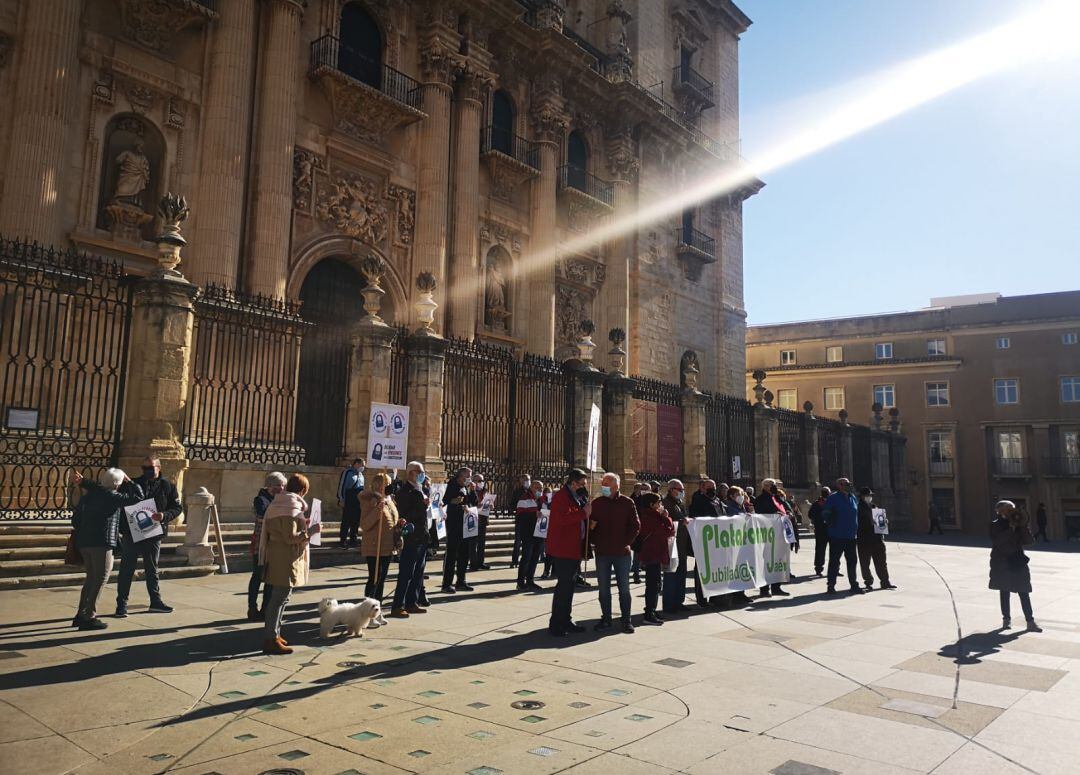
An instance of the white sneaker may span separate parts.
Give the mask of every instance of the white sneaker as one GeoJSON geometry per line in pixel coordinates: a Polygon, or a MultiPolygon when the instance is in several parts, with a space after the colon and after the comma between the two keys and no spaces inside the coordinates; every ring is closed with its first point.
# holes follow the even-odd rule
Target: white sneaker
{"type": "Polygon", "coordinates": [[[367,626],[367,629],[378,629],[382,624],[376,619],[372,619],[367,626]]]}
{"type": "Polygon", "coordinates": [[[388,624],[383,614],[379,613],[381,614],[374,620],[380,625],[384,626],[388,624]]]}

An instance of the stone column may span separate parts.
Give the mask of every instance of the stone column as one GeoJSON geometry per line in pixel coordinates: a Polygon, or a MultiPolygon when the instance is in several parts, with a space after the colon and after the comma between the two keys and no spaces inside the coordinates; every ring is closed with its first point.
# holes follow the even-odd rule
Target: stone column
{"type": "Polygon", "coordinates": [[[185,522],[184,545],[177,548],[177,552],[187,557],[189,565],[207,565],[213,563],[215,556],[208,539],[209,528],[212,520],[211,509],[215,503],[215,496],[201,486],[196,492],[189,494],[185,500],[186,506],[184,512],[185,522]]]}
{"type": "Polygon", "coordinates": [[[265,16],[265,47],[262,54],[257,117],[255,123],[254,203],[250,227],[251,241],[249,271],[246,282],[249,291],[277,298],[284,298],[289,263],[292,199],[292,173],[296,123],[296,96],[299,71],[303,61],[299,41],[305,0],[264,0],[265,16]]]}
{"type": "Polygon", "coordinates": [[[692,484],[695,488],[700,480],[708,477],[707,468],[705,398],[703,394],[695,388],[687,387],[682,394],[683,444],[683,461],[684,483],[690,491],[692,484]]]}
{"type": "Polygon", "coordinates": [[[12,111],[13,118],[3,177],[3,196],[0,202],[0,233],[7,237],[30,239],[49,244],[59,244],[64,241],[61,219],[61,190],[72,182],[60,179],[65,161],[64,145],[73,101],[71,92],[78,75],[79,30],[83,0],[50,0],[25,3],[22,30],[17,43],[18,68],[14,99],[4,107],[12,111]]]}
{"type": "Polygon", "coordinates": [[[603,404],[604,465],[607,470],[617,474],[625,481],[633,481],[636,475],[633,465],[632,451],[631,405],[634,383],[631,379],[622,374],[612,374],[605,381],[604,389],[607,401],[603,404]]]}
{"type": "MultiPolygon", "coordinates": [[[[630,331],[630,300],[629,293],[630,255],[635,241],[633,232],[628,232],[610,241],[606,251],[606,270],[604,282],[600,289],[599,310],[604,330],[619,328],[625,331],[630,331]]],[[[634,182],[640,166],[633,151],[632,141],[628,129],[608,139],[608,164],[615,176],[614,185],[614,220],[632,217],[636,207],[636,187],[634,182]]]]}
{"type": "Polygon", "coordinates": [[[478,255],[479,193],[479,157],[481,122],[484,95],[490,86],[490,80],[487,76],[473,72],[465,72],[459,81],[455,111],[453,186],[452,244],[448,287],[454,291],[448,295],[448,330],[451,336],[466,339],[474,339],[477,329],[478,306],[483,274],[478,255]]]}
{"type": "Polygon", "coordinates": [[[207,71],[206,99],[202,107],[201,142],[201,165],[197,198],[196,243],[187,260],[185,273],[192,282],[201,285],[212,283],[231,288],[235,287],[239,269],[241,228],[244,218],[245,188],[247,177],[247,139],[251,130],[251,99],[253,58],[255,35],[258,29],[255,0],[232,0],[219,5],[219,18],[209,27],[210,53],[207,71]]]}
{"type": "Polygon", "coordinates": [[[409,458],[423,463],[429,476],[441,481],[445,478],[446,468],[441,456],[442,414],[444,399],[446,339],[422,329],[409,337],[408,343],[409,355],[407,392],[410,409],[409,458]]]}
{"type": "MultiPolygon", "coordinates": [[[[804,456],[807,484],[812,489],[820,489],[820,485],[834,486],[821,480],[819,451],[818,446],[818,426],[813,414],[813,404],[807,400],[803,406],[804,414],[801,420],[804,424],[803,438],[805,442],[804,456]]],[[[810,495],[817,495],[814,491],[810,495]]]]}
{"type": "Polygon", "coordinates": [[[779,424],[775,411],[770,407],[758,404],[753,407],[755,442],[755,487],[759,487],[762,479],[769,478],[775,478],[779,476],[779,424]]]}

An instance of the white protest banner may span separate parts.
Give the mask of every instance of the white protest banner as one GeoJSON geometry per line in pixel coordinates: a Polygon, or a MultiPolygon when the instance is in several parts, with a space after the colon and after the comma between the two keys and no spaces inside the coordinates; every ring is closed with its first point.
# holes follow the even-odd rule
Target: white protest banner
{"type": "Polygon", "coordinates": [[[478,509],[474,506],[465,507],[463,518],[462,535],[463,539],[475,538],[478,536],[479,528],[478,509]]]}
{"type": "Polygon", "coordinates": [[[733,480],[737,480],[741,478],[741,456],[732,456],[732,462],[733,480]]]}
{"type": "Polygon", "coordinates": [[[495,505],[496,498],[496,494],[492,493],[486,493],[479,508],[479,514],[485,516],[490,516],[491,512],[495,505]]]}
{"type": "Polygon", "coordinates": [[[367,455],[367,463],[369,467],[387,469],[404,468],[406,464],[409,420],[409,407],[397,405],[373,402],[371,406],[367,455]]]}
{"type": "Polygon", "coordinates": [[[156,502],[151,498],[142,501],[124,509],[132,540],[137,543],[164,534],[160,523],[153,520],[152,515],[157,512],[156,502]]]}
{"type": "Polygon", "coordinates": [[[534,531],[533,536],[537,538],[546,538],[548,530],[550,514],[550,510],[544,509],[539,512],[534,531]]]}
{"type": "Polygon", "coordinates": [[[875,508],[872,511],[872,515],[874,526],[874,532],[878,535],[889,535],[888,521],[885,509],[875,508]]]}
{"type": "Polygon", "coordinates": [[[790,548],[779,520],[775,516],[745,514],[731,517],[710,518],[699,517],[689,521],[688,527],[690,531],[697,571],[706,596],[761,587],[767,584],[789,582],[790,564],[790,548]]]}
{"type": "Polygon", "coordinates": [[[601,412],[600,408],[596,403],[592,403],[590,411],[588,441],[586,459],[586,470],[590,472],[594,471],[598,468],[600,432],[601,412]]]}
{"type": "MultiPolygon", "coordinates": [[[[311,500],[311,505],[309,515],[309,530],[316,525],[322,525],[322,520],[321,507],[322,503],[320,499],[315,498],[311,500]]],[[[322,534],[320,529],[320,532],[311,534],[309,540],[309,545],[317,547],[322,545],[322,534]]]]}

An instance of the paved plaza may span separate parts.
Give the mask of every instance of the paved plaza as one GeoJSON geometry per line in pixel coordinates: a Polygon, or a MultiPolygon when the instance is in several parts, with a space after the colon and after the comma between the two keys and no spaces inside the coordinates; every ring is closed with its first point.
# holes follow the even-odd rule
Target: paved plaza
{"type": "MultiPolygon", "coordinates": [[[[294,596],[283,635],[298,649],[289,657],[263,657],[259,626],[244,621],[246,574],[167,581],[165,592],[176,613],[153,615],[137,604],[128,620],[110,619],[107,632],[78,632],[69,628],[78,590],[66,588],[0,592],[0,769],[5,773],[177,773],[233,775],[293,771],[310,774],[464,773],[777,773],[783,775],[923,773],[1074,773],[1080,756],[1080,553],[1046,550],[1032,551],[1035,614],[1045,632],[998,631],[997,593],[987,590],[987,548],[894,541],[888,557],[898,591],[825,598],[825,580],[807,577],[790,586],[792,598],[765,600],[745,610],[698,613],[629,635],[587,633],[556,640],[546,634],[549,595],[515,593],[510,570],[476,573],[475,593],[433,596],[432,610],[353,639],[319,640],[314,612],[321,596],[355,599],[364,576],[358,565],[315,571],[310,585],[294,596]]],[[[600,615],[595,587],[576,596],[575,619],[589,625],[600,615]]],[[[805,574],[812,557],[806,540],[794,568],[805,574]]],[[[643,586],[634,587],[635,615],[641,612],[643,586]]]]}

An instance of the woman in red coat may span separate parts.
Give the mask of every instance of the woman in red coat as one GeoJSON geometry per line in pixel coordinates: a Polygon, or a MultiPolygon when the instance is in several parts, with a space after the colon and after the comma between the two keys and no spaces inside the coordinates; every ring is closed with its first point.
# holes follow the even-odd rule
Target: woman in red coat
{"type": "Polygon", "coordinates": [[[644,623],[661,625],[663,620],[657,609],[662,567],[667,565],[670,559],[670,551],[668,541],[675,536],[676,530],[674,523],[661,504],[660,495],[650,492],[641,496],[641,547],[638,552],[638,557],[645,570],[646,579],[644,623]]]}

